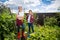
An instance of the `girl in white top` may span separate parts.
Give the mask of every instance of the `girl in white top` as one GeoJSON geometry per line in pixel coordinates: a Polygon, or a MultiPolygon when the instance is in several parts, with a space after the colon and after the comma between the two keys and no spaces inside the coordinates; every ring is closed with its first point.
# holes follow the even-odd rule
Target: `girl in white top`
{"type": "Polygon", "coordinates": [[[22,10],[22,6],[20,6],[19,8],[18,6],[18,11],[19,9],[17,16],[16,15],[17,19],[22,20],[24,19],[24,12],[22,10]]]}
{"type": "Polygon", "coordinates": [[[17,15],[16,16],[16,22],[18,31],[17,36],[18,40],[20,40],[20,37],[21,39],[21,40],[25,40],[25,37],[24,32],[25,28],[23,23],[24,17],[24,12],[22,12],[22,6],[19,6],[18,9],[19,11],[17,15]],[[22,38],[20,36],[20,26],[22,26],[22,38]]]}

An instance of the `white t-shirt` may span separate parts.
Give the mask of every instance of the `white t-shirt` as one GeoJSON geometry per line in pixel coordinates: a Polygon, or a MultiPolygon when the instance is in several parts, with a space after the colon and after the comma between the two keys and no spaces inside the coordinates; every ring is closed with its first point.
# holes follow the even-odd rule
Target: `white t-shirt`
{"type": "Polygon", "coordinates": [[[24,16],[24,12],[19,12],[18,16],[22,16],[20,17],[24,16]]]}
{"type": "Polygon", "coordinates": [[[28,18],[28,23],[30,23],[30,19],[31,15],[29,15],[28,18]]]}
{"type": "Polygon", "coordinates": [[[24,12],[19,12],[18,15],[18,19],[20,20],[23,19],[19,17],[24,17],[24,12]]]}

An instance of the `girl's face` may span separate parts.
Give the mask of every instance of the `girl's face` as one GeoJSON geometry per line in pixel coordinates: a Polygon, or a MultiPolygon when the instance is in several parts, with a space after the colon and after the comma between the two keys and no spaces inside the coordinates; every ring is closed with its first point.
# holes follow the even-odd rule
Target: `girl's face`
{"type": "Polygon", "coordinates": [[[22,6],[19,6],[18,9],[20,13],[22,10],[22,6]]]}
{"type": "Polygon", "coordinates": [[[30,9],[29,14],[32,14],[32,11],[30,9]]]}

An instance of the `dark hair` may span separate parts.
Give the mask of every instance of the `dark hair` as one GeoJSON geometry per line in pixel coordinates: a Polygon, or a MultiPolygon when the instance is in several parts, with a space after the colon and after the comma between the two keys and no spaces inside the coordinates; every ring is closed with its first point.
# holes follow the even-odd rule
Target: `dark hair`
{"type": "Polygon", "coordinates": [[[29,10],[29,12],[32,12],[32,10],[29,10]]]}

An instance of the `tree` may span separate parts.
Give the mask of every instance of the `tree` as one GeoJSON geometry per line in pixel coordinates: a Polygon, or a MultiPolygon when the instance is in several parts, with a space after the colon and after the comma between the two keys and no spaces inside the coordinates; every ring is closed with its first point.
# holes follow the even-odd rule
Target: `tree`
{"type": "Polygon", "coordinates": [[[0,40],[5,40],[3,39],[8,40],[14,40],[15,35],[14,31],[15,23],[14,25],[15,19],[14,18],[15,16],[13,14],[14,17],[11,17],[9,8],[8,8],[3,5],[4,6],[0,6],[1,13],[0,14],[0,40]],[[13,21],[14,21],[14,22],[13,23],[13,21]]]}

